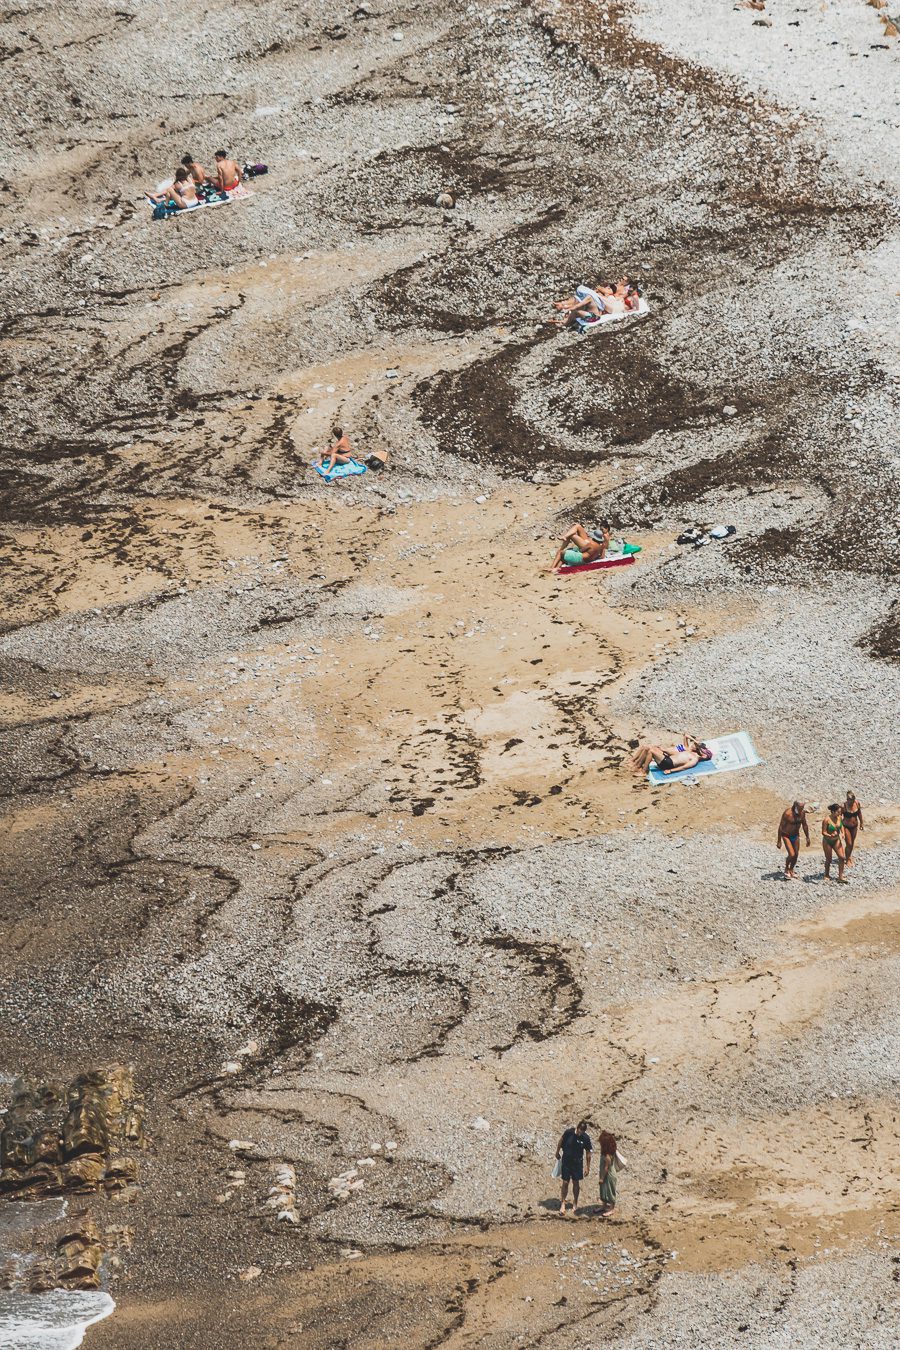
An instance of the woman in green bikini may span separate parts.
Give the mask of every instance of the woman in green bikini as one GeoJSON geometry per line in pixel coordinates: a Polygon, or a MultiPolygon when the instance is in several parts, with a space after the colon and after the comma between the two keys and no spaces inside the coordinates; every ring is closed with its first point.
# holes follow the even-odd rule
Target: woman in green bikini
{"type": "Polygon", "coordinates": [[[829,814],[822,822],[822,837],[825,860],[825,878],[830,879],[832,856],[836,854],[838,861],[838,883],[847,884],[844,877],[845,857],[843,824],[841,818],[841,806],[836,803],[829,806],[829,814]]]}

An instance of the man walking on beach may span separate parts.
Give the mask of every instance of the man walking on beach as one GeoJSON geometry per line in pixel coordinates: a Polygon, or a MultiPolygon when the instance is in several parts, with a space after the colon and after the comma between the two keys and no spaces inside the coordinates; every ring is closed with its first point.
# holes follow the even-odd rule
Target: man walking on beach
{"type": "Polygon", "coordinates": [[[804,802],[795,801],[790,807],[786,808],[780,820],[777,845],[780,850],[783,840],[786,854],[784,877],[790,880],[796,879],[794,870],[799,857],[799,842],[801,827],[805,835],[807,848],[810,844],[810,835],[804,802]]]}
{"type": "Polygon", "coordinates": [[[561,1193],[560,1214],[565,1215],[567,1208],[567,1197],[570,1181],[573,1188],[573,1199],[572,1210],[573,1216],[577,1210],[581,1181],[589,1175],[592,1152],[592,1141],[587,1132],[587,1122],[582,1120],[574,1128],[570,1127],[564,1131],[557,1146],[556,1155],[557,1160],[561,1160],[561,1193]]]}

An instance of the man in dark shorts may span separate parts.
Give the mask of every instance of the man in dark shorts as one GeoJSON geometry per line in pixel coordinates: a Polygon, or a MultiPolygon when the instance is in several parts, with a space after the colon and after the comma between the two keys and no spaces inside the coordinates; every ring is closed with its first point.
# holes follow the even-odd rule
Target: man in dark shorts
{"type": "Polygon", "coordinates": [[[568,1190],[571,1181],[573,1189],[573,1199],[572,1210],[573,1216],[577,1209],[581,1181],[589,1175],[592,1152],[592,1141],[587,1132],[587,1122],[581,1120],[575,1128],[569,1127],[564,1131],[557,1146],[556,1158],[561,1161],[561,1192],[560,1215],[566,1214],[568,1190]]]}
{"type": "Polygon", "coordinates": [[[785,809],[779,824],[777,845],[780,850],[783,840],[786,854],[784,877],[790,880],[795,879],[794,870],[799,857],[799,841],[801,828],[804,833],[808,848],[810,844],[810,836],[804,803],[797,801],[785,809]]]}
{"type": "Polygon", "coordinates": [[[683,735],[683,744],[667,747],[652,745],[640,746],[631,758],[632,771],[636,774],[645,774],[653,762],[663,772],[692,768],[702,760],[709,760],[714,757],[704,742],[686,732],[683,735]]]}

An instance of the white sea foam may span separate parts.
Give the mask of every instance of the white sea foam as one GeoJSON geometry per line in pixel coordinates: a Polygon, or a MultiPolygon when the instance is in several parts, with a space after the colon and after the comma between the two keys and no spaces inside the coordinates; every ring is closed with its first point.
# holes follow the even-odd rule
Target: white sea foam
{"type": "MultiPolygon", "coordinates": [[[[115,1305],[111,1297],[105,1292],[56,1290],[41,1294],[14,1291],[0,1292],[0,1350],[73,1350],[82,1344],[86,1327],[112,1314],[115,1305]]],[[[67,1203],[64,1199],[53,1198],[36,1201],[7,1203],[0,1212],[0,1257],[12,1259],[24,1276],[32,1258],[23,1256],[10,1249],[16,1244],[10,1241],[66,1216],[67,1203]]]]}
{"type": "Polygon", "coordinates": [[[73,1350],[82,1344],[86,1327],[110,1315],[116,1305],[107,1293],[56,1290],[44,1294],[0,1293],[0,1350],[73,1350]]]}

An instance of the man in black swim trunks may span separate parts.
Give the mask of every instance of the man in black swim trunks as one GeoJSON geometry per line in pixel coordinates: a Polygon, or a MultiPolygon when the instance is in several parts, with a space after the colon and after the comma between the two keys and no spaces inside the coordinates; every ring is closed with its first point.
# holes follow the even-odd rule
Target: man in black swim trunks
{"type": "Polygon", "coordinates": [[[712,753],[701,740],[685,732],[683,736],[683,745],[664,747],[656,745],[649,745],[640,746],[631,757],[632,771],[638,775],[646,773],[653,762],[662,772],[692,768],[702,760],[712,759],[712,753]]]}
{"type": "Polygon", "coordinates": [[[804,802],[795,801],[791,806],[785,809],[779,824],[777,845],[780,850],[783,840],[786,853],[784,877],[789,880],[795,879],[794,870],[799,857],[799,841],[801,828],[804,832],[807,848],[810,844],[810,835],[804,802]]]}
{"type": "Polygon", "coordinates": [[[580,1121],[575,1128],[569,1127],[564,1131],[557,1146],[556,1155],[557,1160],[561,1160],[561,1192],[560,1215],[566,1214],[568,1189],[571,1181],[573,1189],[573,1201],[572,1210],[573,1216],[577,1209],[581,1181],[589,1175],[592,1152],[592,1141],[587,1132],[587,1121],[580,1121]]]}

